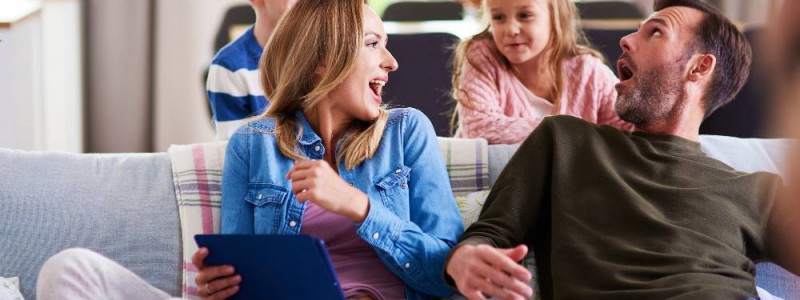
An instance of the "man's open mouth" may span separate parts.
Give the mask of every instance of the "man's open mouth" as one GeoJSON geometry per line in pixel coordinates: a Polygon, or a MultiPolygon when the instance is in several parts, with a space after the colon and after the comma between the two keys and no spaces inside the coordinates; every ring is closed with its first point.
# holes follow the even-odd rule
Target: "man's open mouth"
{"type": "Polygon", "coordinates": [[[627,63],[622,60],[618,60],[617,68],[620,81],[626,81],[630,79],[634,76],[634,74],[630,67],[629,67],[627,63]]]}

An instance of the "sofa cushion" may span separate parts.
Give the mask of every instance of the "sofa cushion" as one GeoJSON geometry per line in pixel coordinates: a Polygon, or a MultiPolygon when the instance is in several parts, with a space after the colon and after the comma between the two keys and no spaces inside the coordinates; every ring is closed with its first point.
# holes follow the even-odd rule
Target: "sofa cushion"
{"type": "Polygon", "coordinates": [[[0,276],[19,276],[21,290],[26,299],[35,299],[35,289],[38,272],[45,260],[64,249],[78,247],[92,249],[120,263],[157,287],[173,295],[180,295],[180,244],[178,218],[171,181],[169,160],[166,154],[78,154],[16,151],[0,149],[0,270],[0,276]]]}

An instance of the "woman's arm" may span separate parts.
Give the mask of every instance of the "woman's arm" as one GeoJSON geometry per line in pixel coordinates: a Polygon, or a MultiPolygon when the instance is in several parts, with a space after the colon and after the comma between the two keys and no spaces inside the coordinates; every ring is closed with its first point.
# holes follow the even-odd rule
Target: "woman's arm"
{"type": "Polygon", "coordinates": [[[221,233],[226,234],[254,234],[253,217],[253,207],[244,199],[248,191],[249,171],[249,157],[248,140],[249,136],[240,132],[246,129],[240,128],[240,130],[233,134],[228,143],[224,161],[222,181],[221,226],[221,233]]]}
{"type": "Polygon", "coordinates": [[[388,267],[408,285],[425,293],[442,297],[450,296],[452,292],[445,283],[443,273],[445,259],[463,231],[461,220],[451,189],[447,172],[439,149],[439,145],[430,121],[419,111],[408,108],[407,115],[402,119],[403,133],[404,165],[410,168],[410,176],[406,186],[401,186],[408,189],[409,220],[396,215],[379,201],[371,201],[369,212],[365,221],[357,225],[357,233],[380,252],[388,254],[381,256],[388,267]]]}

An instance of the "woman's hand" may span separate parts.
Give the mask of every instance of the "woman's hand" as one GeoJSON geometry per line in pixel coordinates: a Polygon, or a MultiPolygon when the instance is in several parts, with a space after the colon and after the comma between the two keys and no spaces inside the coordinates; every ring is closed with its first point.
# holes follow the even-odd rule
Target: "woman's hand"
{"type": "Polygon", "coordinates": [[[299,202],[307,201],[311,201],[328,211],[336,213],[347,217],[357,222],[363,221],[366,217],[369,210],[369,203],[367,195],[344,181],[331,167],[325,160],[307,160],[305,161],[296,161],[293,167],[285,177],[292,181],[292,191],[296,196],[299,202]]]}
{"type": "Polygon", "coordinates": [[[227,298],[239,291],[239,284],[241,281],[241,276],[235,274],[234,268],[230,265],[208,266],[204,266],[204,260],[208,255],[208,248],[202,247],[195,252],[192,257],[192,263],[198,268],[198,273],[195,280],[198,290],[198,294],[205,299],[212,299],[214,300],[227,298]]]}

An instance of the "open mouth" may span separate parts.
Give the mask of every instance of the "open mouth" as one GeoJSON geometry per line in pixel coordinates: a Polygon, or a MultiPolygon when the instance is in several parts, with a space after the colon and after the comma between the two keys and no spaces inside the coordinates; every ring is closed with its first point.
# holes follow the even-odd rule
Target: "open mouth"
{"type": "Polygon", "coordinates": [[[620,80],[622,82],[626,81],[630,79],[634,76],[634,74],[630,67],[629,67],[627,63],[622,60],[618,60],[618,62],[617,67],[620,80]]]}
{"type": "Polygon", "coordinates": [[[369,82],[369,86],[373,93],[379,98],[381,98],[382,90],[385,85],[387,81],[383,80],[370,80],[369,82]]]}

